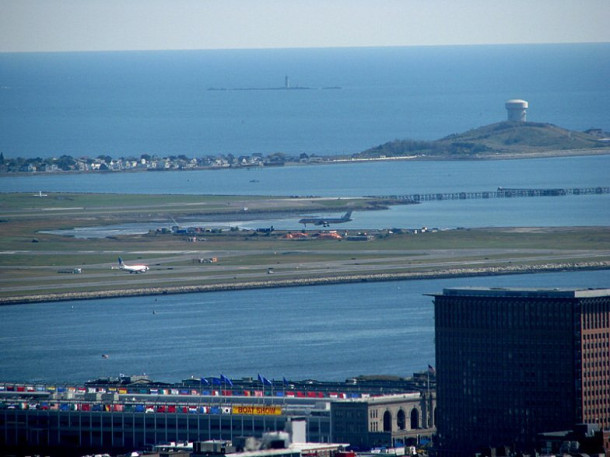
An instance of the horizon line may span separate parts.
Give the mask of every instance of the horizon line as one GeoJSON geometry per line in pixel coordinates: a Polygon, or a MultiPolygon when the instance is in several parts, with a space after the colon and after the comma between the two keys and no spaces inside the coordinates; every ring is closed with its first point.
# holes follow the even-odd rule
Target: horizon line
{"type": "Polygon", "coordinates": [[[516,43],[512,42],[500,43],[466,43],[444,44],[408,44],[386,45],[356,45],[352,46],[342,45],[316,46],[261,47],[194,48],[181,48],[149,49],[145,48],[121,49],[82,49],[60,50],[0,50],[0,54],[55,54],[78,53],[94,53],[165,52],[217,51],[249,51],[294,50],[320,50],[343,49],[381,49],[404,48],[447,48],[470,47],[534,46],[575,45],[599,45],[610,44],[610,41],[575,41],[573,42],[528,42],[516,43]]]}

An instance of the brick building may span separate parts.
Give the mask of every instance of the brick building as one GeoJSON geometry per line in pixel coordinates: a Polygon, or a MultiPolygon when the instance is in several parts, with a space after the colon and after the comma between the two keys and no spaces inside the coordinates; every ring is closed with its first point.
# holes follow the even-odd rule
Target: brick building
{"type": "Polygon", "coordinates": [[[537,433],[571,429],[578,423],[595,423],[602,429],[610,429],[610,289],[580,290],[576,289],[528,290],[481,288],[446,289],[435,297],[436,372],[438,409],[437,430],[441,455],[456,456],[471,455],[486,448],[509,446],[516,450],[533,450],[537,433]]]}

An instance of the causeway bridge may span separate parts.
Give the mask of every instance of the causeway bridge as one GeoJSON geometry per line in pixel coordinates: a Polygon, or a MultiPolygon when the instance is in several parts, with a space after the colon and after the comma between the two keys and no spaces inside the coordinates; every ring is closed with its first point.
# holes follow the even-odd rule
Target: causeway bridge
{"type": "Polygon", "coordinates": [[[371,196],[374,198],[389,198],[402,201],[416,203],[425,201],[444,200],[488,199],[495,198],[543,197],[552,197],[572,195],[593,195],[606,194],[610,193],[610,187],[601,187],[568,188],[506,188],[500,187],[494,191],[457,192],[443,193],[409,194],[403,195],[371,196]]]}

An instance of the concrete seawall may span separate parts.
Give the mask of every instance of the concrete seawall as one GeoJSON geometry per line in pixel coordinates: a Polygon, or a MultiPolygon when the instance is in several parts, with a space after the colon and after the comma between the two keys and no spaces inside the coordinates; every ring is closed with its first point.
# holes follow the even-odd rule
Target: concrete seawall
{"type": "Polygon", "coordinates": [[[287,287],[291,287],[348,283],[450,278],[451,277],[466,277],[540,273],[548,272],[610,269],[610,261],[588,262],[536,265],[515,265],[495,267],[445,269],[423,272],[412,272],[385,274],[364,274],[302,279],[280,279],[195,286],[184,286],[115,290],[73,293],[43,294],[0,298],[0,305],[12,305],[32,303],[126,297],[189,293],[287,287]]]}

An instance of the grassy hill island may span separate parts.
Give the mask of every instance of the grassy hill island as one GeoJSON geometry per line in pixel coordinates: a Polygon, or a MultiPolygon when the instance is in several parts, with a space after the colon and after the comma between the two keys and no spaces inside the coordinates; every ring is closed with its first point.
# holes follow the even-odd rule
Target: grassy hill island
{"type": "Polygon", "coordinates": [[[437,159],[474,159],[507,158],[593,154],[610,154],[610,134],[600,129],[591,129],[584,132],[571,131],[548,123],[505,121],[481,127],[458,134],[453,134],[436,141],[396,140],[374,147],[355,155],[354,158],[363,159],[397,158],[402,157],[437,159]]]}

